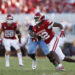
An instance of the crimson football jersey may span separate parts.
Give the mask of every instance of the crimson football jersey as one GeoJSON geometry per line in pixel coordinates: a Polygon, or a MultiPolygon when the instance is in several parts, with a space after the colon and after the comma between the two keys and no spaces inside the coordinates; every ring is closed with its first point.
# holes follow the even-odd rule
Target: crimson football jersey
{"type": "Polygon", "coordinates": [[[41,37],[47,44],[51,41],[55,34],[54,33],[52,29],[53,25],[53,22],[47,21],[49,20],[45,20],[41,22],[39,26],[39,28],[36,24],[33,28],[34,33],[35,33],[40,36],[41,36],[41,37]]]}
{"type": "Polygon", "coordinates": [[[12,23],[11,26],[7,26],[7,23],[5,22],[1,24],[1,27],[4,33],[4,38],[11,39],[16,39],[15,34],[16,32],[15,31],[17,28],[17,24],[16,23],[12,23]]]}

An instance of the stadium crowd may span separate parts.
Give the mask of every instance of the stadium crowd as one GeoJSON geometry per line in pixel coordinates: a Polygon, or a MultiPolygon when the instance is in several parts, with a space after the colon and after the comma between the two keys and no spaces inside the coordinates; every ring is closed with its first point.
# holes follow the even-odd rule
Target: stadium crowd
{"type": "Polygon", "coordinates": [[[0,14],[12,13],[15,14],[20,13],[18,14],[23,13],[31,14],[32,13],[33,14],[38,11],[40,11],[46,13],[75,13],[75,0],[0,0],[0,14]]]}

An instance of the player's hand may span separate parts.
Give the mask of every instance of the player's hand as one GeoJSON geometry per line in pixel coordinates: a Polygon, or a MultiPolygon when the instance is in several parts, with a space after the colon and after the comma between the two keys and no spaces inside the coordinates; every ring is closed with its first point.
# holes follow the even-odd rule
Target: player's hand
{"type": "Polygon", "coordinates": [[[42,39],[41,36],[37,36],[38,40],[40,41],[42,39]]]}
{"type": "Polygon", "coordinates": [[[34,42],[38,42],[38,38],[32,38],[30,39],[34,42]]]}
{"type": "Polygon", "coordinates": [[[60,37],[65,37],[65,33],[64,30],[61,30],[60,37]]]}

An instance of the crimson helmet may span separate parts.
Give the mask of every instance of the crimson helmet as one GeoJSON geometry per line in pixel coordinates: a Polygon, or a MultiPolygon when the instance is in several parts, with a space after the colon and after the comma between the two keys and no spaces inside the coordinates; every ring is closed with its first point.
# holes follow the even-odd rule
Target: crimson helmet
{"type": "Polygon", "coordinates": [[[34,18],[36,23],[40,23],[41,21],[45,19],[45,16],[38,12],[38,13],[35,14],[34,18]]]}
{"type": "Polygon", "coordinates": [[[13,16],[10,14],[8,14],[6,18],[6,22],[9,24],[12,24],[13,22],[13,16]]]}

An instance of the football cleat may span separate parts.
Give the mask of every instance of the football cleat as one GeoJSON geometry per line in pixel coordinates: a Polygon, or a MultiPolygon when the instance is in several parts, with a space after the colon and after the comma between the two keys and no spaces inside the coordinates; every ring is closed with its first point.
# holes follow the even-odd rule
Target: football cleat
{"type": "Polygon", "coordinates": [[[7,67],[10,67],[10,65],[8,64],[4,65],[7,67]]]}
{"type": "Polygon", "coordinates": [[[37,67],[37,60],[32,60],[32,68],[34,71],[37,67]]]}
{"type": "Polygon", "coordinates": [[[59,71],[65,71],[64,67],[62,66],[60,67],[56,67],[56,70],[59,71]]]}
{"type": "Polygon", "coordinates": [[[20,67],[23,67],[25,65],[23,64],[19,64],[20,67]]]}
{"type": "Polygon", "coordinates": [[[9,61],[6,61],[5,65],[6,67],[10,67],[9,61]]]}

